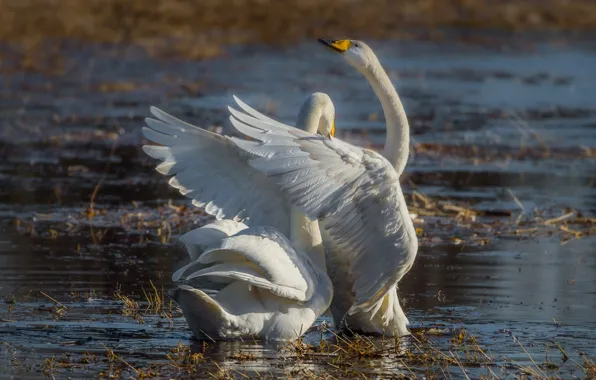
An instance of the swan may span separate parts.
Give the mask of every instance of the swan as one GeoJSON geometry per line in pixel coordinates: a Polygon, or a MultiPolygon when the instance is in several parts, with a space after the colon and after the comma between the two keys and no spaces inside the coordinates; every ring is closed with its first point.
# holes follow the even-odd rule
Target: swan
{"type": "Polygon", "coordinates": [[[197,258],[174,273],[173,281],[185,281],[167,294],[179,305],[190,328],[196,338],[218,340],[253,338],[272,341],[284,341],[297,339],[310,328],[317,318],[327,310],[331,302],[333,292],[332,283],[325,272],[323,246],[311,244],[318,238],[302,231],[318,232],[318,226],[310,226],[317,223],[308,219],[296,209],[292,219],[295,223],[291,241],[270,226],[249,227],[241,222],[230,220],[221,220],[192,231],[182,236],[180,240],[187,248],[190,257],[197,258]],[[205,277],[212,281],[205,282],[205,277]]]}
{"type": "MultiPolygon", "coordinates": [[[[163,124],[153,124],[150,118],[142,132],[146,138],[166,147],[147,145],[142,148],[148,155],[164,161],[155,169],[165,175],[173,175],[169,184],[191,199],[193,204],[219,219],[241,219],[248,225],[268,225],[274,227],[285,236],[289,236],[290,209],[293,203],[311,217],[318,218],[327,260],[328,273],[333,282],[334,294],[331,309],[336,328],[345,327],[353,331],[399,336],[408,334],[408,320],[399,303],[396,284],[411,267],[416,256],[418,243],[399,182],[409,154],[409,126],[400,100],[388,77],[371,49],[362,42],[346,40],[323,40],[324,44],[339,52],[368,79],[381,101],[387,124],[387,136],[383,154],[355,147],[332,137],[320,139],[263,115],[234,96],[235,101],[243,112],[230,109],[232,122],[240,132],[249,136],[253,133],[258,141],[247,141],[237,138],[218,135],[179,120],[155,108],[150,110],[163,124]]],[[[298,118],[324,119],[323,104],[332,104],[327,95],[310,98],[319,105],[298,118]]]]}
{"type": "Polygon", "coordinates": [[[232,124],[243,134],[257,140],[257,142],[233,138],[236,145],[259,156],[248,163],[277,183],[288,200],[310,217],[319,220],[326,253],[328,272],[334,286],[334,297],[331,308],[335,324],[355,331],[396,336],[408,335],[408,320],[399,303],[397,292],[397,284],[413,265],[418,249],[418,241],[399,181],[408,159],[409,151],[409,126],[402,103],[386,73],[373,52],[364,42],[353,40],[318,40],[340,54],[368,80],[381,103],[386,121],[387,131],[385,145],[381,154],[368,149],[359,148],[335,138],[325,139],[313,139],[295,132],[294,128],[266,117],[237,99],[237,103],[243,112],[230,108],[232,124]]]}
{"type": "MultiPolygon", "coordinates": [[[[180,306],[193,333],[197,338],[218,340],[242,338],[255,338],[278,341],[297,339],[329,308],[333,294],[332,284],[326,272],[324,250],[317,220],[308,219],[297,207],[286,205],[289,209],[289,238],[273,226],[249,226],[237,220],[223,219],[184,234],[179,240],[186,246],[191,262],[175,272],[172,277],[173,282],[183,282],[167,294],[180,306]]],[[[240,163],[246,159],[230,140],[202,129],[190,126],[152,107],[151,113],[159,120],[146,119],[148,127],[142,131],[149,139],[165,146],[146,145],[142,148],[151,156],[163,160],[157,169],[167,174],[177,174],[172,179],[185,195],[190,195],[192,191],[186,192],[182,184],[191,179],[200,179],[194,170],[185,177],[188,162],[176,161],[188,154],[196,158],[197,148],[204,149],[198,158],[206,158],[212,153],[240,163]],[[203,144],[187,144],[188,136],[199,139],[203,144]]],[[[308,98],[300,112],[297,125],[303,127],[311,137],[317,130],[321,135],[317,138],[330,138],[334,133],[334,108],[327,95],[316,93],[308,98]]],[[[217,216],[225,211],[209,204],[205,208],[217,216]]],[[[251,171],[250,166],[244,164],[246,170],[251,171]]],[[[229,169],[224,163],[221,170],[229,169]]]]}

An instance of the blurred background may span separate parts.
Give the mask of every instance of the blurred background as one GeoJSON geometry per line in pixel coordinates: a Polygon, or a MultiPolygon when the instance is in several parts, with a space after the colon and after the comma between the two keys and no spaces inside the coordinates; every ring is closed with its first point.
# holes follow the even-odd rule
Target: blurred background
{"type": "MultiPolygon", "coordinates": [[[[220,132],[231,133],[226,106],[232,103],[232,93],[272,117],[292,124],[305,97],[316,91],[328,92],[336,106],[338,138],[377,150],[384,142],[385,125],[380,104],[365,79],[335,54],[316,43],[316,38],[352,38],[366,41],[375,51],[401,96],[412,127],[412,154],[402,181],[421,243],[416,265],[400,285],[400,292],[413,327],[465,327],[493,352],[497,362],[508,355],[521,363],[530,362],[510,335],[520,336],[541,356],[549,341],[560,343],[579,363],[583,354],[593,358],[596,305],[596,46],[596,1],[586,0],[448,0],[390,1],[161,0],[152,2],[129,0],[0,0],[0,334],[0,364],[23,376],[27,365],[42,372],[44,362],[55,355],[79,355],[84,351],[105,354],[100,342],[117,342],[127,361],[144,366],[191,336],[179,314],[129,312],[122,294],[147,305],[146,289],[168,290],[171,273],[186,257],[174,244],[178,235],[210,220],[166,184],[168,180],[153,170],[156,163],[142,153],[140,130],[152,104],[184,120],[220,132]],[[147,330],[137,322],[144,319],[154,330],[147,330]],[[43,330],[30,327],[42,320],[43,330]]],[[[225,358],[236,350],[251,350],[262,357],[264,348],[217,345],[213,358],[225,358]]],[[[552,369],[555,376],[574,371],[565,360],[552,369]]],[[[449,347],[449,336],[437,344],[449,347]]]]}

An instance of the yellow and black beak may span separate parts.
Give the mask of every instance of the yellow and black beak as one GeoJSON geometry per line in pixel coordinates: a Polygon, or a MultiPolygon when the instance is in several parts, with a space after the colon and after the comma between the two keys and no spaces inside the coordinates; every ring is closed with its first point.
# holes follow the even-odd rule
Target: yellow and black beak
{"type": "Polygon", "coordinates": [[[319,42],[340,53],[345,53],[351,46],[351,41],[349,40],[332,40],[318,39],[319,42]]]}

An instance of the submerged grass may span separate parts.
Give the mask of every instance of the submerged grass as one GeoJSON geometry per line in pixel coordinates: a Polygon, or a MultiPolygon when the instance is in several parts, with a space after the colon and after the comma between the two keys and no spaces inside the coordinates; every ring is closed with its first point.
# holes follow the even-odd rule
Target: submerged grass
{"type": "MultiPolygon", "coordinates": [[[[321,340],[318,345],[307,344],[300,340],[287,345],[282,351],[282,356],[300,361],[324,363],[329,367],[332,377],[357,376],[367,377],[373,374],[387,374],[383,364],[393,369],[392,376],[403,378],[424,376],[431,379],[457,377],[462,374],[466,378],[496,379],[509,376],[530,375],[537,379],[556,379],[565,377],[557,372],[560,366],[550,361],[538,364],[519,341],[513,337],[532,365],[520,365],[505,358],[496,359],[491,355],[477,341],[476,337],[463,328],[455,331],[444,330],[438,335],[449,334],[453,335],[450,347],[440,347],[436,346],[437,329],[419,329],[409,337],[397,339],[377,339],[356,334],[348,336],[332,332],[333,338],[329,340],[321,340]],[[362,368],[368,368],[363,373],[362,368]]],[[[576,363],[575,370],[588,375],[594,364],[584,357],[584,366],[576,363]]],[[[568,360],[564,356],[563,363],[568,360]]]]}
{"type": "Polygon", "coordinates": [[[167,302],[163,286],[159,289],[155,286],[152,280],[148,280],[152,290],[145,290],[142,286],[141,288],[144,299],[140,304],[135,295],[127,295],[122,292],[120,288],[113,294],[114,299],[122,303],[122,316],[132,317],[137,323],[145,323],[143,316],[159,316],[166,319],[171,323],[171,319],[174,311],[174,304],[168,297],[167,302]]]}
{"type": "MultiPolygon", "coordinates": [[[[150,344],[154,349],[136,351],[123,342],[114,341],[109,334],[83,343],[63,342],[59,349],[24,355],[23,348],[7,342],[0,345],[0,363],[6,358],[12,372],[16,374],[38,372],[47,377],[59,377],[67,375],[77,377],[87,376],[105,378],[154,378],[177,377],[250,378],[258,377],[271,378],[282,376],[289,378],[333,379],[350,377],[415,378],[424,377],[430,379],[457,378],[473,378],[492,379],[527,376],[537,379],[556,379],[577,376],[591,378],[596,374],[596,365],[591,357],[581,353],[569,353],[556,342],[522,342],[517,336],[511,335],[510,354],[496,356],[491,353],[490,348],[473,333],[463,328],[424,327],[412,329],[412,336],[399,338],[375,337],[335,332],[324,323],[312,328],[303,339],[279,346],[276,350],[263,349],[259,342],[228,343],[179,341],[170,347],[150,344]],[[539,361],[537,352],[544,352],[544,358],[539,361]],[[31,363],[31,357],[37,358],[35,363],[31,363]],[[222,353],[219,345],[226,347],[222,353]],[[530,344],[531,352],[525,347],[530,344]]],[[[164,318],[145,306],[148,294],[126,295],[118,290],[110,300],[123,304],[123,315],[164,318]]],[[[166,334],[183,332],[190,335],[178,309],[168,318],[178,320],[175,327],[169,327],[166,334]]],[[[75,294],[72,301],[51,299],[68,309],[76,309],[82,294],[75,294]]],[[[86,319],[86,312],[81,314],[69,313],[69,321],[74,323],[73,314],[86,319]]],[[[153,292],[161,297],[157,287],[152,286],[153,292]]],[[[39,324],[41,331],[51,331],[39,324]]]]}
{"type": "Polygon", "coordinates": [[[176,367],[181,370],[185,370],[189,375],[196,374],[198,370],[199,365],[205,362],[205,358],[202,353],[192,352],[191,347],[180,342],[175,348],[172,348],[170,352],[165,355],[172,363],[176,367]]]}
{"type": "Polygon", "coordinates": [[[114,294],[115,299],[119,300],[122,304],[122,316],[128,316],[132,317],[139,323],[144,323],[142,316],[140,307],[137,301],[129,296],[124,294],[118,289],[114,294]]]}

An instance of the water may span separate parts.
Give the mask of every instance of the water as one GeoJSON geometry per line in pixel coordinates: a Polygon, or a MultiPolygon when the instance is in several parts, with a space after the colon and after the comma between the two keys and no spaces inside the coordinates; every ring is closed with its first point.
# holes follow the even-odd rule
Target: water
{"type": "MultiPolygon", "coordinates": [[[[117,291],[144,301],[143,290],[169,288],[171,272],[184,261],[184,253],[173,245],[178,234],[209,220],[169,187],[140,149],[140,127],[152,104],[190,122],[230,131],[225,106],[232,103],[231,94],[289,124],[306,96],[315,91],[327,92],[336,104],[338,137],[377,149],[384,141],[381,107],[366,81],[335,54],[311,42],[282,50],[256,46],[233,47],[225,57],[201,62],[153,58],[134,48],[65,45],[60,74],[19,71],[9,59],[0,65],[0,343],[0,367],[8,368],[2,375],[22,377],[52,376],[97,377],[98,372],[137,375],[131,367],[184,376],[185,370],[175,368],[165,356],[181,342],[205,357],[198,372],[238,371],[233,373],[288,375],[283,363],[290,359],[294,376],[338,370],[313,356],[296,361],[294,353],[280,353],[281,346],[251,342],[194,343],[179,312],[174,310],[172,319],[157,315],[122,315],[123,303],[112,295],[117,291]],[[108,347],[130,366],[118,359],[106,360],[108,347]]],[[[389,41],[371,42],[399,91],[409,116],[415,148],[403,181],[406,194],[416,191],[444,203],[456,203],[482,212],[473,219],[421,214],[416,226],[422,229],[421,247],[415,266],[399,285],[414,330],[437,328],[441,333],[431,339],[434,345],[447,353],[459,328],[465,328],[492,359],[492,371],[521,373],[519,367],[552,362],[557,366],[543,371],[565,377],[583,374],[576,364],[596,356],[592,340],[596,338],[596,265],[594,223],[544,224],[546,220],[576,209],[586,218],[596,215],[596,54],[593,43],[555,45],[529,40],[514,45],[505,40],[498,47],[389,41]],[[554,342],[563,347],[570,360],[564,361],[554,342]],[[584,232],[578,238],[560,227],[584,232]]],[[[371,375],[390,376],[426,373],[425,364],[404,366],[397,355],[352,359],[352,366],[339,372],[357,370],[371,375]]],[[[461,356],[469,373],[475,376],[489,372],[461,356]]],[[[464,376],[459,366],[449,365],[442,369],[454,377],[464,376]]],[[[320,332],[307,333],[306,342],[318,345],[320,332]]],[[[323,337],[333,341],[332,333],[323,331],[323,337]]]]}

